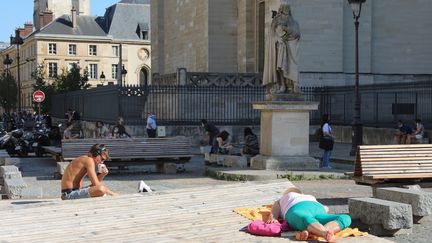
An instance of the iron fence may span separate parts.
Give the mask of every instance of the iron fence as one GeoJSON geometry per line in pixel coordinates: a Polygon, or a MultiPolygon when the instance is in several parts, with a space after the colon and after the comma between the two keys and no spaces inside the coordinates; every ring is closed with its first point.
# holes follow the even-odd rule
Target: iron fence
{"type": "MultiPolygon", "coordinates": [[[[135,125],[145,124],[146,117],[149,112],[156,112],[159,125],[198,125],[201,119],[206,119],[220,125],[260,125],[260,113],[252,108],[252,103],[264,100],[265,92],[264,88],[260,86],[197,86],[191,85],[177,86],[128,86],[122,87],[111,85],[88,90],[77,91],[66,94],[56,95],[53,99],[53,116],[62,118],[67,109],[71,108],[80,112],[84,120],[93,121],[100,120],[111,123],[115,122],[119,116],[123,117],[126,124],[135,125]]],[[[385,127],[394,126],[395,122],[400,119],[407,121],[417,118],[421,118],[426,126],[432,125],[432,81],[414,83],[370,85],[360,86],[361,102],[361,120],[363,124],[368,126],[385,127]]],[[[318,110],[311,112],[311,124],[319,124],[322,114],[326,113],[330,114],[333,124],[344,125],[350,125],[352,120],[354,99],[354,86],[344,86],[342,87],[301,87],[307,101],[315,101],[320,103],[318,110]]]]}
{"type": "MultiPolygon", "coordinates": [[[[426,126],[432,125],[432,81],[425,81],[423,82],[417,82],[390,84],[380,84],[360,86],[361,114],[361,121],[365,126],[384,127],[393,127],[398,120],[402,120],[408,122],[416,118],[420,118],[426,126]]],[[[343,87],[325,87],[317,88],[315,91],[320,98],[320,106],[319,110],[321,114],[326,113],[331,115],[332,124],[346,125],[350,125],[353,116],[354,98],[354,86],[345,86],[343,87]]]]}

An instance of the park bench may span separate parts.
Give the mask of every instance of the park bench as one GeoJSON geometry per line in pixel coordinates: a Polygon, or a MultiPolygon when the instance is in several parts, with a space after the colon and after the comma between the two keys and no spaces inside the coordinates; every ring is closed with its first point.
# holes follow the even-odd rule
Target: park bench
{"type": "Polygon", "coordinates": [[[357,184],[371,184],[369,185],[392,181],[403,181],[401,182],[427,180],[432,178],[432,144],[416,144],[414,145],[366,145],[358,146],[356,156],[353,177],[357,184]]]}
{"type": "Polygon", "coordinates": [[[184,163],[189,161],[192,156],[190,138],[179,136],[175,137],[163,138],[139,138],[117,139],[84,139],[62,140],[62,148],[50,147],[44,147],[45,151],[54,155],[64,161],[69,161],[77,157],[88,153],[91,146],[95,144],[104,144],[109,150],[111,161],[106,162],[108,166],[119,166],[132,165],[155,164],[161,166],[166,162],[173,163],[184,163]]]}

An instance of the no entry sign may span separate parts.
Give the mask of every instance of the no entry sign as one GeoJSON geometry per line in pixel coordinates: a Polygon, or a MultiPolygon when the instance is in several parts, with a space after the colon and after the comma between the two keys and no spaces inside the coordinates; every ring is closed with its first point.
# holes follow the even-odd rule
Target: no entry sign
{"type": "Polygon", "coordinates": [[[34,92],[33,95],[33,101],[39,103],[43,102],[45,98],[45,95],[43,91],[39,90],[38,90],[34,92]]]}

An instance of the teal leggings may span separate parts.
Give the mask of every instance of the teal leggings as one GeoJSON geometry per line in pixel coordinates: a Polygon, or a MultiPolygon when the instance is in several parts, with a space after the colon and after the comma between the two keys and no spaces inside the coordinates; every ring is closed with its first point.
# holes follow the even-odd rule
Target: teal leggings
{"type": "Polygon", "coordinates": [[[332,221],[337,221],[341,231],[347,227],[351,224],[351,219],[349,215],[343,214],[327,214],[323,205],[317,202],[311,201],[304,201],[296,204],[287,211],[285,218],[289,225],[296,230],[306,230],[310,224],[318,222],[324,225],[332,221]]]}

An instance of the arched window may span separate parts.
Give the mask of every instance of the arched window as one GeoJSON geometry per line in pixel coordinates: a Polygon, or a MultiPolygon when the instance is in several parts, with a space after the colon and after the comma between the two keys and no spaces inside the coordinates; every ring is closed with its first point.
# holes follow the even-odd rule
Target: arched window
{"type": "Polygon", "coordinates": [[[144,66],[142,69],[141,67],[140,74],[140,85],[146,86],[148,85],[149,75],[148,77],[149,73],[148,71],[144,66]]]}

